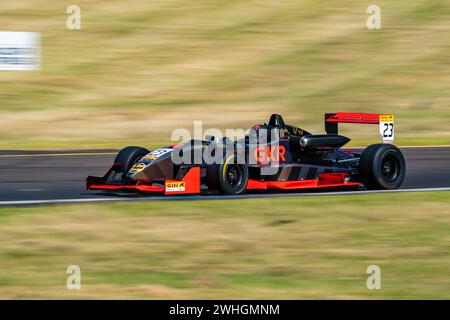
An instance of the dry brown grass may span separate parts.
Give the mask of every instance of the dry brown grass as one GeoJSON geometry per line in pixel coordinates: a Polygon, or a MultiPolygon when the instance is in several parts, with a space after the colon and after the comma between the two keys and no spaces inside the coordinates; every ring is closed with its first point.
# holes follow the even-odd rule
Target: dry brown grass
{"type": "Polygon", "coordinates": [[[449,278],[450,206],[448,193],[416,193],[414,194],[244,200],[187,202],[157,202],[32,208],[28,209],[0,209],[0,233],[1,253],[0,298],[167,298],[178,299],[203,298],[448,298],[449,278]],[[82,290],[69,292],[65,287],[67,265],[78,264],[82,270],[82,290]],[[373,263],[382,267],[382,291],[366,290],[366,267],[373,263]]]}
{"type": "MultiPolygon", "coordinates": [[[[169,142],[171,130],[178,127],[191,128],[193,120],[204,120],[205,126],[223,128],[247,128],[257,122],[265,122],[272,111],[282,113],[290,122],[315,132],[323,132],[322,113],[339,111],[392,112],[398,115],[398,136],[400,144],[450,143],[450,134],[448,130],[450,77],[448,70],[450,11],[448,3],[438,0],[389,1],[381,0],[383,30],[371,31],[365,28],[367,4],[355,0],[318,2],[310,0],[273,2],[208,0],[200,3],[184,0],[157,1],[131,0],[125,5],[119,1],[76,1],[82,10],[82,31],[65,30],[66,5],[54,0],[21,0],[2,3],[2,30],[20,30],[42,32],[44,58],[42,71],[34,73],[1,72],[0,79],[0,146],[6,148],[122,147],[126,143],[153,145],[169,142]]],[[[376,136],[376,130],[358,130],[356,145],[376,136]]]]}

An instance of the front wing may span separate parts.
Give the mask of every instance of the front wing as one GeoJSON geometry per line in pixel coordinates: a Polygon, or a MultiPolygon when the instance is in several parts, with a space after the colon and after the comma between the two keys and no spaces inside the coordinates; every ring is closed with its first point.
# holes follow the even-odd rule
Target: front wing
{"type": "MultiPolygon", "coordinates": [[[[108,178],[116,166],[114,164],[107,172],[104,177],[97,177],[89,176],[86,180],[86,189],[90,190],[135,191],[149,193],[159,193],[167,195],[201,194],[201,182],[200,167],[191,167],[181,180],[165,180],[164,185],[155,185],[145,181],[137,181],[132,184],[118,184],[108,183],[108,178]]],[[[252,179],[248,180],[247,190],[268,190],[272,189],[281,190],[291,190],[314,189],[350,187],[363,187],[362,183],[347,181],[349,173],[322,173],[317,179],[286,181],[264,181],[252,179]]]]}
{"type": "Polygon", "coordinates": [[[113,171],[116,165],[116,164],[109,169],[103,177],[98,177],[88,176],[86,180],[86,190],[109,190],[124,191],[131,190],[145,192],[163,193],[166,195],[193,194],[200,194],[200,167],[194,167],[190,168],[181,180],[165,180],[163,186],[151,184],[149,181],[136,181],[132,184],[118,184],[108,183],[108,178],[113,171]]]}

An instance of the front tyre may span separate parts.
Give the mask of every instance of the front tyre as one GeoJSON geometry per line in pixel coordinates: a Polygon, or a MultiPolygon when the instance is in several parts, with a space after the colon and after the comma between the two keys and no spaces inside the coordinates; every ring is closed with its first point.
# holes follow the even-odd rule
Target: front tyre
{"type": "Polygon", "coordinates": [[[244,193],[246,190],[249,174],[247,165],[241,161],[237,161],[237,158],[233,155],[226,157],[223,163],[211,165],[207,170],[207,184],[209,189],[218,189],[221,193],[231,195],[236,195],[244,193]]]}
{"type": "Polygon", "coordinates": [[[406,162],[402,152],[396,146],[387,144],[374,144],[365,149],[360,159],[359,165],[359,169],[361,180],[368,189],[375,190],[391,190],[398,189],[402,184],[404,180],[406,172],[406,162]]]}
{"type": "Polygon", "coordinates": [[[114,161],[114,163],[118,165],[115,171],[123,174],[124,178],[126,174],[136,162],[149,153],[150,151],[146,149],[141,147],[130,146],[121,150],[117,155],[114,161]]]}

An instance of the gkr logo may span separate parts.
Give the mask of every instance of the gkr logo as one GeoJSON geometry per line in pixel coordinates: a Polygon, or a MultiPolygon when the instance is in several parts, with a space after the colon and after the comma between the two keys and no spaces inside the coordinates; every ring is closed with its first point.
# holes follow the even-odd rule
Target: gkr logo
{"type": "Polygon", "coordinates": [[[275,147],[267,146],[259,146],[255,148],[253,153],[254,157],[258,163],[262,163],[279,162],[280,160],[285,161],[287,160],[285,158],[286,150],[285,146],[279,145],[281,146],[273,146],[275,147]]]}

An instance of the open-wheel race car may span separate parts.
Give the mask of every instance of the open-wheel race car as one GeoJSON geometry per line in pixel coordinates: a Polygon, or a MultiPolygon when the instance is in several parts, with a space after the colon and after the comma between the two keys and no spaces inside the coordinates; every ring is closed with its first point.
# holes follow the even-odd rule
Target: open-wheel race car
{"type": "Polygon", "coordinates": [[[228,194],[241,194],[249,191],[278,190],[345,189],[351,188],[380,189],[396,189],[400,187],[405,177],[406,166],[404,157],[400,149],[393,145],[394,135],[394,116],[389,114],[334,113],[325,115],[325,128],[327,134],[315,135],[297,127],[286,124],[281,116],[275,113],[271,116],[269,122],[252,127],[249,133],[243,138],[232,141],[226,138],[218,139],[210,137],[204,140],[192,140],[152,151],[139,147],[126,147],[118,153],[112,165],[103,177],[87,177],[86,184],[88,190],[106,190],[148,192],[168,195],[217,193],[228,194]],[[377,124],[384,143],[372,145],[361,151],[351,151],[342,149],[351,139],[338,134],[338,123],[377,124]]]}

